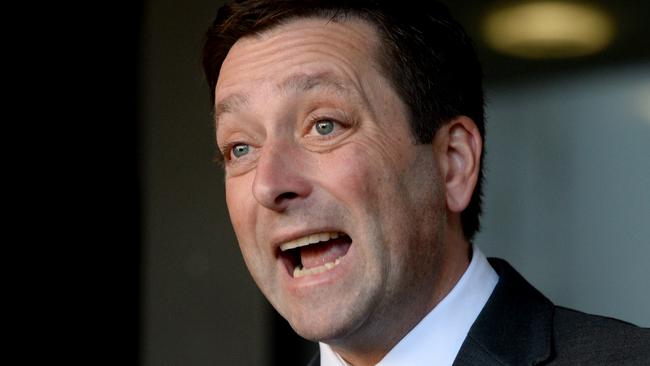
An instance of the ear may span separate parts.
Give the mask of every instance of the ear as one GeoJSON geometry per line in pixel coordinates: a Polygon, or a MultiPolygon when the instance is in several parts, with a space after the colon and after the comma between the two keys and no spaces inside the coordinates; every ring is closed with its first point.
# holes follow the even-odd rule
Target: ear
{"type": "Polygon", "coordinates": [[[446,199],[447,209],[452,212],[460,213],[468,206],[477,183],[480,169],[480,160],[483,142],[478,129],[473,120],[465,116],[458,116],[441,127],[434,139],[434,145],[439,165],[446,189],[446,199]]]}

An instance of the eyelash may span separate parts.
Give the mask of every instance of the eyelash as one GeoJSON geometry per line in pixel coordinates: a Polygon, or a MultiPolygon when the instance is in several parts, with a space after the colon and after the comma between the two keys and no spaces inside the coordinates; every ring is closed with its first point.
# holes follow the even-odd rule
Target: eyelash
{"type": "Polygon", "coordinates": [[[232,157],[232,149],[237,145],[242,144],[246,144],[246,143],[239,141],[233,141],[220,146],[221,156],[222,156],[224,161],[229,161],[234,160],[232,157]]]}
{"type": "MultiPolygon", "coordinates": [[[[308,128],[306,129],[307,133],[311,132],[319,122],[323,122],[328,121],[341,128],[348,126],[337,119],[322,115],[314,115],[309,118],[307,124],[308,128]]],[[[336,137],[338,135],[333,133],[329,135],[319,135],[318,137],[322,139],[327,139],[336,137]]]]}

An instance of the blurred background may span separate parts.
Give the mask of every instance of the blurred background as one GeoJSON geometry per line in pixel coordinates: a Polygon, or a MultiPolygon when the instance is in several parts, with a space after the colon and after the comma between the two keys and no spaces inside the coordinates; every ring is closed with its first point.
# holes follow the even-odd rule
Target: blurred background
{"type": "MultiPolygon", "coordinates": [[[[526,2],[446,1],[474,39],[484,67],[487,99],[487,179],[483,229],[475,241],[487,255],[505,258],[555,303],[592,313],[619,318],[646,327],[650,326],[650,109],[650,2],[611,0],[543,4],[526,2]]],[[[130,249],[139,259],[119,262],[132,274],[139,273],[137,290],[125,292],[129,298],[122,303],[137,307],[137,337],[128,335],[128,343],[137,354],[137,364],[149,366],[254,365],[303,365],[316,348],[296,337],[262,297],[246,270],[228,220],[224,199],[222,170],[212,162],[215,149],[208,91],[199,66],[203,35],[222,1],[147,0],[143,2],[136,58],[138,62],[138,156],[139,214],[136,249],[130,249]]]]}

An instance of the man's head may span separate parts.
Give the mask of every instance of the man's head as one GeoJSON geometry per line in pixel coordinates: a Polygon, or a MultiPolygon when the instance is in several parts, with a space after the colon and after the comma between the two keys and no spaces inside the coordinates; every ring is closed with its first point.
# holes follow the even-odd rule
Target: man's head
{"type": "MultiPolygon", "coordinates": [[[[236,1],[221,8],[208,32],[204,50],[203,66],[209,85],[213,103],[216,83],[221,65],[232,45],[240,38],[258,33],[298,17],[313,17],[341,19],[353,16],[363,19],[374,25],[380,39],[380,44],[375,57],[382,70],[407,106],[413,133],[418,143],[429,143],[440,125],[459,115],[466,115],[474,121],[483,139],[485,138],[484,117],[484,103],[481,67],[470,40],[460,25],[452,18],[445,7],[434,2],[413,2],[407,5],[398,1],[297,0],[293,1],[254,0],[250,1],[236,1]]],[[[483,173],[481,169],[479,180],[470,203],[462,214],[463,231],[468,241],[472,240],[480,226],[483,173]]]]}
{"type": "Polygon", "coordinates": [[[466,36],[442,8],[404,9],[374,1],[276,1],[240,1],[221,9],[208,35],[204,56],[204,66],[215,103],[218,143],[225,160],[227,200],[231,218],[245,260],[256,282],[277,310],[305,337],[328,342],[341,350],[366,348],[370,351],[396,343],[446,293],[467,265],[467,243],[478,228],[480,165],[482,155],[483,113],[480,68],[466,36]],[[322,244],[303,245],[321,240],[322,244]]]}

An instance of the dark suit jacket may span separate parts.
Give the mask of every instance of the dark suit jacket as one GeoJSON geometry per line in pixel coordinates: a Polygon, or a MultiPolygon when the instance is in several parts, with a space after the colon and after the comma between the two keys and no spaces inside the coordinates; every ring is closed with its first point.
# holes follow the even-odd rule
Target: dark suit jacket
{"type": "MultiPolygon", "coordinates": [[[[614,319],[591,315],[561,307],[555,306],[520,275],[504,260],[491,258],[490,263],[500,277],[499,281],[487,303],[472,326],[454,362],[454,366],[476,365],[650,365],[650,329],[642,328],[614,319]]],[[[320,366],[320,356],[317,354],[307,366],[320,366]]]]}

